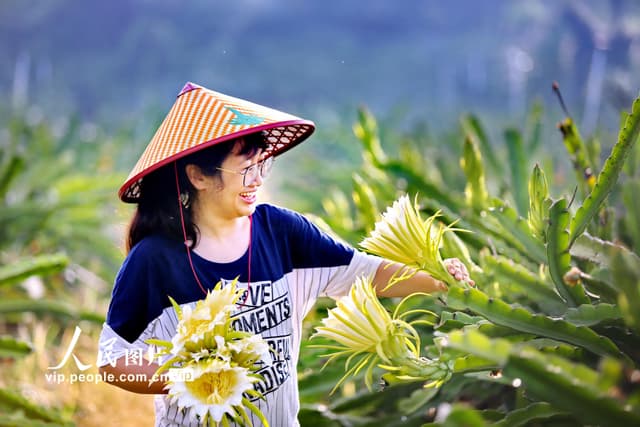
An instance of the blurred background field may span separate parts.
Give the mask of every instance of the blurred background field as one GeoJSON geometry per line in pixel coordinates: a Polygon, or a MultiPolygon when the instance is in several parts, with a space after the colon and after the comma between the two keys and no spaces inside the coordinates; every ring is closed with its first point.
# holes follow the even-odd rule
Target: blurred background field
{"type": "MultiPolygon", "coordinates": [[[[516,130],[529,141],[524,173],[537,162],[543,165],[555,193],[569,194],[578,184],[556,123],[566,117],[550,87],[558,80],[570,113],[591,148],[594,164],[600,165],[615,143],[622,109],[628,110],[640,87],[640,4],[632,0],[554,1],[549,0],[355,1],[238,0],[233,2],[155,0],[116,0],[108,2],[69,0],[4,0],[0,5],[0,191],[0,335],[7,337],[0,353],[0,415],[7,426],[11,416],[37,418],[55,425],[71,422],[79,426],[152,425],[152,398],[134,395],[103,384],[50,384],[44,374],[63,357],[77,325],[83,332],[74,353],[86,364],[95,364],[97,338],[105,315],[113,279],[124,254],[122,238],[132,208],[118,202],[116,192],[186,80],[314,120],[318,128],[310,141],[279,159],[262,198],[313,215],[351,243],[356,245],[372,225],[353,192],[363,180],[376,186],[377,212],[413,183],[409,178],[389,181],[367,161],[367,135],[376,134],[387,155],[397,158],[444,194],[465,192],[465,177],[459,165],[468,128],[478,117],[498,160],[507,158],[505,129],[516,130]],[[32,403],[12,405],[21,395],[32,403]]],[[[316,352],[303,348],[301,398],[311,416],[338,399],[353,396],[363,385],[350,382],[332,399],[327,394],[339,376],[339,366],[322,381],[312,374],[320,367],[316,352]]],[[[611,201],[622,218],[606,237],[618,239],[638,251],[639,229],[631,184],[611,201]]],[[[507,185],[518,176],[488,177],[489,190],[518,204],[507,185]]],[[[308,319],[309,330],[326,311],[327,300],[308,319]]],[[[638,171],[628,167],[627,176],[637,176],[638,171]]],[[[78,371],[72,359],[65,369],[78,371]]]]}

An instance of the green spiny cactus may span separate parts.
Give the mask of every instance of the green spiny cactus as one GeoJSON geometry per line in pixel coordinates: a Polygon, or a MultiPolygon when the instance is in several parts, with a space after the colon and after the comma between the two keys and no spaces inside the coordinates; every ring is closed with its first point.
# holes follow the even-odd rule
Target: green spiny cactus
{"type": "MultiPolygon", "coordinates": [[[[634,425],[640,422],[640,416],[627,410],[618,402],[609,397],[612,382],[615,382],[617,374],[613,373],[613,380],[602,380],[609,375],[594,370],[580,363],[575,363],[561,357],[543,353],[530,346],[517,344],[498,338],[491,339],[476,331],[454,331],[439,343],[440,345],[464,351],[491,361],[503,367],[503,374],[537,398],[548,402],[557,408],[568,412],[589,424],[610,425],[634,425]]],[[[619,372],[619,368],[613,370],[619,372]]]]}
{"type": "Polygon", "coordinates": [[[459,212],[464,205],[464,199],[440,185],[429,180],[423,173],[415,171],[401,162],[390,160],[384,166],[386,172],[390,174],[395,179],[407,183],[406,188],[407,193],[419,194],[424,198],[432,199],[433,202],[454,212],[459,212]]]}
{"type": "Polygon", "coordinates": [[[101,326],[105,319],[103,315],[93,312],[79,309],[61,301],[46,300],[18,299],[9,299],[0,302],[0,315],[5,316],[12,314],[17,314],[29,312],[41,315],[49,315],[65,319],[80,320],[86,320],[101,326]]]}
{"type": "Polygon", "coordinates": [[[428,423],[423,425],[423,427],[429,427],[437,425],[443,425],[447,427],[485,427],[488,425],[483,417],[482,412],[474,409],[467,405],[456,403],[451,408],[442,424],[436,423],[428,423]]]}
{"type": "Polygon", "coordinates": [[[353,230],[354,225],[348,199],[343,192],[337,189],[333,189],[329,191],[329,197],[322,199],[322,206],[326,214],[324,217],[327,224],[338,232],[347,233],[345,232],[353,230]]]}
{"type": "Polygon", "coordinates": [[[473,372],[492,371],[496,370],[500,368],[499,364],[481,357],[474,355],[466,355],[459,357],[455,358],[453,364],[453,372],[456,374],[473,372]]]}
{"type": "Polygon", "coordinates": [[[565,304],[552,286],[538,275],[532,272],[522,265],[514,262],[510,259],[499,255],[495,255],[483,254],[481,258],[481,264],[484,270],[492,275],[495,281],[506,287],[510,297],[516,289],[519,294],[525,296],[527,301],[536,304],[546,312],[557,314],[562,313],[566,308],[565,304]]]}
{"type": "Polygon", "coordinates": [[[473,289],[450,288],[447,295],[447,305],[451,308],[459,310],[468,309],[475,313],[482,315],[493,323],[536,335],[555,339],[582,347],[598,355],[612,355],[618,357],[625,357],[611,340],[596,333],[592,330],[583,326],[577,326],[565,321],[538,314],[534,314],[521,308],[513,307],[498,299],[491,298],[479,290],[473,289]]]}
{"type": "Polygon", "coordinates": [[[352,177],[353,181],[353,191],[352,195],[357,211],[362,226],[366,232],[372,231],[378,218],[378,210],[376,197],[373,191],[366,181],[358,174],[354,173],[352,177]]]}
{"type": "Polygon", "coordinates": [[[8,159],[3,159],[2,164],[0,167],[0,198],[4,198],[11,185],[14,180],[24,169],[27,161],[21,156],[11,153],[8,159]]]}
{"type": "Polygon", "coordinates": [[[512,378],[520,378],[527,390],[532,395],[550,402],[555,407],[568,412],[586,424],[593,425],[613,425],[628,426],[640,423],[640,418],[637,414],[627,411],[616,401],[609,397],[606,392],[594,390],[585,383],[578,381],[580,371],[564,369],[549,362],[549,357],[534,358],[527,354],[510,356],[504,368],[504,374],[512,378]]]}
{"type": "Polygon", "coordinates": [[[521,133],[515,129],[507,129],[504,134],[506,144],[511,175],[510,186],[511,191],[517,210],[520,215],[524,215],[527,210],[527,187],[526,170],[528,170],[528,165],[521,133]]]}
{"type": "Polygon", "coordinates": [[[465,189],[465,194],[467,205],[471,206],[476,211],[480,211],[488,207],[489,196],[487,191],[484,173],[484,167],[480,151],[477,144],[471,136],[467,135],[465,138],[463,150],[463,156],[460,161],[461,166],[467,178],[467,183],[465,189]]]}
{"type": "Polygon", "coordinates": [[[591,220],[598,212],[602,204],[616,183],[625,161],[640,133],[640,98],[637,98],[633,104],[631,113],[627,117],[625,124],[620,131],[617,142],[614,146],[610,155],[606,160],[602,170],[599,175],[590,194],[584,201],[577,211],[571,222],[570,233],[570,246],[584,231],[591,220]]]}
{"type": "MultiPolygon", "coordinates": [[[[24,423],[19,426],[50,426],[55,425],[64,427],[69,426],[73,426],[74,424],[62,418],[58,412],[54,410],[45,408],[34,403],[25,398],[19,393],[9,390],[0,388],[0,407],[6,414],[14,412],[18,412],[22,413],[21,421],[24,423]]],[[[10,425],[11,417],[7,415],[2,415],[6,418],[0,420],[5,421],[10,424],[0,424],[1,425],[10,425]]]]}
{"type": "Polygon", "coordinates": [[[549,193],[547,179],[543,171],[537,163],[533,169],[532,174],[529,180],[528,188],[529,200],[529,209],[527,219],[531,233],[543,243],[546,243],[546,226],[548,218],[548,213],[552,202],[549,197],[549,193]]]}
{"type": "Polygon", "coordinates": [[[557,125],[563,136],[564,144],[570,156],[583,197],[590,193],[595,183],[595,180],[593,175],[594,171],[592,166],[587,159],[585,145],[575,124],[571,118],[569,116],[557,125]]]}
{"type": "Polygon", "coordinates": [[[618,304],[626,323],[637,332],[640,331],[640,261],[637,257],[630,253],[618,253],[613,260],[613,273],[616,286],[619,290],[618,299],[618,304]]]}
{"type": "Polygon", "coordinates": [[[565,198],[555,201],[552,205],[549,212],[549,222],[547,230],[547,261],[549,268],[549,272],[558,292],[569,305],[573,307],[582,304],[586,304],[590,303],[582,285],[578,282],[567,282],[564,276],[571,268],[571,257],[569,251],[569,232],[567,228],[570,221],[570,214],[567,208],[567,202],[565,198]]]}
{"type": "Polygon", "coordinates": [[[483,157],[487,159],[488,165],[491,169],[493,175],[498,177],[503,176],[504,169],[503,171],[502,163],[496,155],[496,150],[492,147],[487,135],[479,119],[474,115],[469,114],[462,117],[461,122],[462,129],[466,135],[473,135],[479,144],[480,149],[483,157]]]}
{"type": "Polygon", "coordinates": [[[33,351],[33,347],[30,343],[17,339],[11,336],[0,336],[0,360],[3,358],[16,358],[24,356],[29,354],[33,351]]]}
{"type": "MultiPolygon", "coordinates": [[[[505,188],[505,174],[492,176],[506,164],[497,160],[503,152],[491,146],[476,117],[463,120],[464,136],[472,139],[465,147],[465,155],[482,153],[487,206],[480,209],[469,209],[471,198],[459,191],[464,181],[448,171],[446,184],[440,180],[443,175],[425,173],[419,166],[427,163],[413,158],[392,159],[384,155],[383,161],[366,160],[377,156],[365,155],[365,166],[387,175],[382,184],[369,183],[378,203],[393,200],[399,191],[419,194],[425,213],[443,212],[446,224],[457,220],[456,225],[474,232],[454,236],[468,245],[468,251],[459,251],[453,238],[445,242],[440,253],[478,263],[483,268],[476,273],[477,289],[450,289],[447,295],[439,298],[417,297],[440,317],[436,325],[420,325],[427,355],[452,364],[454,375],[439,394],[389,397],[391,406],[406,400],[401,407],[417,412],[403,415],[423,426],[424,415],[442,402],[455,402],[460,394],[472,396],[471,405],[487,405],[488,399],[497,399],[497,404],[488,403],[489,411],[456,406],[455,416],[469,415],[479,425],[514,425],[567,423],[571,425],[604,423],[605,419],[628,424],[637,422],[639,396],[628,395],[631,373],[638,369],[640,338],[638,323],[640,293],[634,271],[637,256],[620,244],[637,249],[632,231],[636,215],[619,216],[622,227],[609,219],[606,224],[617,244],[602,240],[604,227],[594,225],[593,218],[602,213],[602,190],[580,173],[581,185],[595,186],[572,220],[565,198],[552,205],[549,193],[551,182],[547,182],[539,166],[534,167],[529,182],[528,214],[508,206],[506,201],[488,195],[487,188],[505,188]],[[442,334],[454,337],[458,334],[481,334],[487,341],[470,340],[467,347],[444,347],[439,344],[442,334]],[[510,385],[517,379],[523,383],[516,391],[510,385]],[[590,406],[588,414],[579,413],[584,404],[590,406]],[[612,399],[613,390],[623,393],[612,399]],[[380,187],[392,187],[386,194],[380,187]],[[482,389],[478,382],[493,388],[482,389]],[[623,256],[626,260],[623,267],[619,265],[623,256]]],[[[512,167],[523,163],[523,152],[532,153],[532,144],[518,142],[509,153],[512,167]]],[[[615,185],[611,165],[618,165],[610,159],[621,154],[618,143],[600,175],[601,184],[615,185]]],[[[595,145],[584,145],[583,155],[591,168],[597,168],[595,145]]],[[[630,212],[634,212],[636,191],[623,190],[622,197],[630,212]]],[[[627,125],[621,136],[634,134],[633,114],[626,117],[627,125]]],[[[470,169],[463,177],[469,187],[471,172],[477,189],[480,174],[470,169]]],[[[380,141],[369,136],[369,154],[380,141]]],[[[427,425],[456,425],[449,419],[427,425]]],[[[377,181],[372,175],[362,172],[363,181],[377,181]]],[[[377,129],[363,119],[366,128],[377,135],[377,129]]],[[[571,123],[569,130],[579,137],[576,126],[571,123]]],[[[366,408],[362,413],[370,416],[375,410],[366,408]]],[[[638,178],[627,172],[631,177],[624,185],[638,178]]],[[[397,411],[398,405],[384,410],[397,411]]]]}
{"type": "Polygon", "coordinates": [[[618,306],[612,304],[601,303],[597,304],[587,304],[581,305],[575,308],[569,308],[563,316],[563,319],[577,326],[593,326],[603,322],[609,322],[618,320],[622,318],[622,315],[618,306]]]}
{"type": "Polygon", "coordinates": [[[570,250],[571,256],[605,267],[610,267],[615,256],[622,253],[632,253],[627,248],[613,242],[603,240],[584,232],[580,237],[577,238],[570,250]]]}
{"type": "Polygon", "coordinates": [[[526,150],[528,153],[535,154],[538,150],[542,141],[543,117],[544,110],[541,102],[534,102],[531,107],[527,115],[526,125],[525,129],[527,137],[526,140],[526,150]]]}
{"type": "Polygon", "coordinates": [[[504,240],[511,244],[511,246],[520,250],[521,254],[537,264],[544,263],[546,259],[544,247],[542,243],[531,234],[527,221],[518,214],[514,208],[502,203],[489,210],[490,218],[494,219],[499,225],[500,234],[504,240]]]}
{"type": "Polygon", "coordinates": [[[57,273],[66,267],[69,262],[68,256],[62,254],[56,254],[52,255],[42,255],[37,257],[26,259],[22,259],[15,263],[0,267],[0,287],[13,284],[21,281],[31,276],[38,275],[47,275],[57,273]]]}
{"type": "Polygon", "coordinates": [[[360,108],[358,111],[358,122],[353,127],[353,131],[356,136],[363,144],[365,150],[364,154],[374,165],[379,166],[384,165],[387,161],[387,157],[383,150],[379,139],[377,122],[374,116],[365,108],[360,108]]]}
{"type": "Polygon", "coordinates": [[[567,414],[567,412],[558,409],[549,403],[541,402],[535,402],[523,408],[520,408],[507,413],[503,419],[497,422],[492,424],[492,427],[514,427],[530,425],[531,422],[542,421],[560,415],[567,414]]]}
{"type": "MultiPolygon", "coordinates": [[[[622,197],[626,214],[624,217],[624,227],[627,240],[636,253],[640,255],[640,221],[638,218],[638,213],[640,213],[640,197],[637,196],[640,194],[640,177],[627,181],[622,188],[622,197]]],[[[640,149],[636,151],[640,152],[640,149]]]]}

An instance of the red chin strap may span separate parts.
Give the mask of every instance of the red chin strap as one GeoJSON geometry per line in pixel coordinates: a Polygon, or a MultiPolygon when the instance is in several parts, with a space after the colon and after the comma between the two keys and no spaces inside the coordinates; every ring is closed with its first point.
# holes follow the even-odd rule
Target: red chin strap
{"type": "MultiPolygon", "coordinates": [[[[174,162],[174,168],[178,201],[180,216],[181,226],[183,234],[184,244],[185,245],[188,259],[193,275],[198,285],[204,294],[207,295],[207,291],[202,284],[195,270],[192,260],[190,247],[187,239],[186,228],[184,218],[182,201],[177,168],[177,162],[174,162]]],[[[244,306],[249,296],[251,283],[251,275],[252,231],[252,216],[249,214],[249,228],[250,236],[248,248],[248,269],[247,274],[248,278],[247,289],[242,301],[241,307],[244,306]]]]}

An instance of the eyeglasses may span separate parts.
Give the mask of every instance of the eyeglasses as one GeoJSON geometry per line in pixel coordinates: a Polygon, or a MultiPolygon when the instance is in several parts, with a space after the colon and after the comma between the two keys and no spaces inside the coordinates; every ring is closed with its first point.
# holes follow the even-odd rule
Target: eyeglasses
{"type": "Polygon", "coordinates": [[[267,178],[271,170],[273,165],[274,159],[273,157],[269,157],[261,161],[253,164],[245,168],[241,171],[236,171],[219,167],[217,167],[217,170],[238,174],[243,176],[243,186],[246,187],[253,183],[257,179],[258,175],[263,179],[267,178]]]}

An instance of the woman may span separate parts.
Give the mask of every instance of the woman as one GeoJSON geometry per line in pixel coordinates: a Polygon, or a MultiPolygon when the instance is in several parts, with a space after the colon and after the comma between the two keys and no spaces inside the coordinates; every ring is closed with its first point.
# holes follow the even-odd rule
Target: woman
{"type": "MultiPolygon", "coordinates": [[[[260,372],[264,379],[254,385],[267,399],[255,402],[273,427],[298,425],[296,418],[299,407],[296,372],[302,320],[319,296],[339,297],[346,294],[358,275],[372,276],[377,289],[383,289],[391,277],[400,267],[340,244],[322,232],[300,214],[268,204],[257,204],[257,194],[269,172],[275,157],[306,139],[315,130],[312,122],[224,95],[188,82],[119,193],[123,201],[137,203],[137,209],[128,233],[128,254],[116,278],[108,314],[101,336],[98,364],[104,377],[115,385],[132,392],[156,394],[156,426],[199,425],[197,420],[170,403],[162,380],[149,383],[159,365],[133,357],[147,351],[146,339],[153,338],[168,340],[175,334],[177,321],[169,296],[181,305],[193,304],[219,281],[226,283],[238,277],[238,286],[245,291],[234,315],[233,325],[237,329],[262,335],[273,350],[272,360],[263,360],[260,372]]],[[[388,297],[446,290],[445,285],[422,272],[399,284],[377,294],[388,297]]],[[[459,279],[469,278],[463,265],[455,260],[448,263],[450,271],[459,279]]]]}

